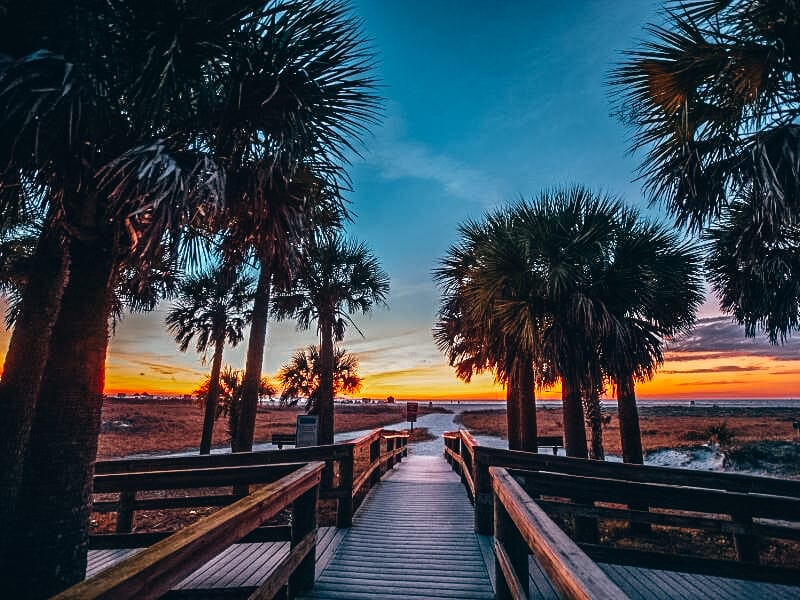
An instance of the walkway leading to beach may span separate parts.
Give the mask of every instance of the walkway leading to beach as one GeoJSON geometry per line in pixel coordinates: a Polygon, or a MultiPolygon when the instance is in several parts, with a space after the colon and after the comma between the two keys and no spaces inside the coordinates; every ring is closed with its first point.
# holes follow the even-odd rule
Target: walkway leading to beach
{"type": "Polygon", "coordinates": [[[354,519],[353,526],[346,534],[332,560],[318,579],[313,589],[303,598],[316,600],[424,598],[492,599],[494,594],[478,536],[474,532],[473,510],[458,477],[441,456],[410,455],[399,468],[389,473],[372,490],[354,519]]]}

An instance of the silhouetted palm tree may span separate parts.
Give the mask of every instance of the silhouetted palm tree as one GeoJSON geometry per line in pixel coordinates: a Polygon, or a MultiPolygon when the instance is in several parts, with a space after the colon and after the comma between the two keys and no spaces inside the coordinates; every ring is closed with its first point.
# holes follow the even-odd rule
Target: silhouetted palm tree
{"type": "Polygon", "coordinates": [[[252,301],[251,288],[254,282],[246,277],[239,277],[229,269],[217,267],[209,272],[185,280],[180,286],[177,300],[168,313],[165,320],[181,351],[185,352],[194,340],[196,352],[205,354],[213,347],[213,355],[209,386],[205,402],[203,428],[199,454],[210,454],[213,427],[217,412],[217,402],[219,395],[219,381],[224,347],[226,342],[235,347],[243,338],[243,329],[246,323],[246,312],[252,301]]]}
{"type": "MultiPolygon", "coordinates": [[[[570,456],[587,457],[583,402],[592,431],[592,457],[603,458],[600,396],[609,377],[622,378],[622,417],[627,441],[633,444],[628,426],[638,428],[631,377],[645,377],[657,366],[664,337],[681,332],[692,322],[702,291],[697,274],[698,255],[690,246],[678,244],[674,235],[659,227],[640,222],[638,215],[611,197],[598,196],[579,186],[545,192],[532,202],[522,202],[486,217],[482,222],[461,226],[462,242],[451,249],[434,275],[444,284],[443,302],[434,336],[462,378],[468,379],[475,371],[492,370],[512,388],[518,384],[527,397],[535,385],[546,386],[561,378],[566,451],[570,456]],[[523,364],[528,377],[516,370],[523,364]]],[[[509,443],[516,444],[514,430],[536,407],[515,405],[512,391],[509,395],[509,443]]]]}
{"type": "Polygon", "coordinates": [[[320,338],[320,379],[318,404],[319,426],[319,444],[333,444],[334,352],[334,341],[342,341],[348,323],[353,324],[350,314],[357,312],[367,313],[377,304],[384,304],[389,291],[389,278],[365,244],[348,240],[338,233],[326,233],[306,246],[301,266],[294,279],[293,291],[276,295],[274,306],[278,318],[296,317],[299,329],[308,329],[315,320],[320,338]]]}
{"type": "MultiPolygon", "coordinates": [[[[92,462],[95,455],[113,289],[122,269],[147,261],[167,243],[175,256],[187,227],[212,218],[225,194],[225,176],[244,164],[263,164],[255,179],[291,178],[294,167],[312,155],[322,170],[340,160],[357,125],[332,109],[331,93],[358,93],[333,65],[345,61],[363,76],[355,79],[370,86],[370,55],[344,3],[298,0],[233,3],[206,1],[189,3],[168,1],[159,3],[56,4],[37,2],[4,6],[0,29],[0,222],[40,197],[49,208],[52,225],[38,244],[32,278],[28,283],[5,362],[0,403],[7,418],[0,423],[0,528],[13,527],[23,463],[32,491],[20,518],[27,541],[11,542],[14,561],[0,561],[9,567],[7,583],[46,597],[83,578],[92,462]],[[332,130],[333,145],[315,137],[325,126],[332,130]],[[37,534],[30,533],[29,522],[42,526],[37,534]],[[337,130],[333,123],[341,118],[346,124],[337,130]]],[[[1,530],[0,544],[12,539],[1,530]]]]}
{"type": "MultiPolygon", "coordinates": [[[[281,402],[288,405],[295,405],[301,397],[306,399],[306,409],[311,414],[316,414],[318,410],[318,399],[320,391],[321,371],[321,361],[318,346],[312,345],[305,349],[295,352],[288,363],[282,366],[277,376],[278,380],[282,385],[281,402]]],[[[334,395],[338,393],[353,394],[361,388],[362,379],[358,374],[358,360],[355,355],[348,353],[342,348],[334,348],[334,360],[333,379],[334,395]]]]}
{"type": "Polygon", "coordinates": [[[509,448],[535,451],[537,447],[537,433],[534,390],[535,384],[534,364],[540,347],[539,334],[545,317],[537,272],[530,261],[531,256],[519,235],[515,211],[501,211],[487,215],[482,222],[469,222],[459,227],[461,242],[451,247],[434,275],[443,287],[443,298],[438,321],[434,327],[434,337],[440,348],[446,353],[458,376],[468,382],[474,373],[493,371],[496,378],[506,384],[509,448]]]}
{"type": "Polygon", "coordinates": [[[794,260],[782,264],[778,255],[796,256],[800,251],[800,241],[795,233],[800,223],[800,92],[797,85],[797,65],[800,60],[800,4],[785,1],[735,0],[728,2],[702,0],[688,3],[672,3],[665,26],[650,26],[651,39],[632,51],[611,78],[619,98],[619,115],[635,130],[633,149],[647,151],[640,168],[651,199],[663,201],[678,221],[698,231],[711,224],[710,251],[714,287],[749,337],[763,329],[775,343],[800,327],[800,273],[794,260]]]}
{"type": "Polygon", "coordinates": [[[696,313],[704,298],[704,288],[700,270],[702,258],[697,247],[687,241],[681,241],[676,232],[656,223],[644,221],[635,211],[627,210],[618,214],[613,251],[605,279],[608,292],[605,302],[614,326],[605,332],[601,341],[603,368],[617,388],[621,443],[624,461],[642,464],[643,457],[635,395],[635,382],[649,380],[663,361],[662,349],[665,341],[688,331],[694,325],[696,313]]]}
{"type": "Polygon", "coordinates": [[[285,291],[290,285],[292,275],[299,265],[301,249],[305,241],[317,227],[336,227],[346,215],[335,185],[319,178],[302,166],[295,174],[289,183],[273,182],[263,192],[264,198],[258,203],[269,218],[254,219],[247,202],[237,201],[234,205],[244,210],[244,215],[232,210],[226,226],[225,253],[233,262],[242,262],[249,253],[258,265],[258,278],[255,293],[246,360],[241,413],[236,436],[231,440],[235,452],[252,450],[257,402],[256,383],[260,378],[266,339],[268,315],[273,288],[285,291]]]}

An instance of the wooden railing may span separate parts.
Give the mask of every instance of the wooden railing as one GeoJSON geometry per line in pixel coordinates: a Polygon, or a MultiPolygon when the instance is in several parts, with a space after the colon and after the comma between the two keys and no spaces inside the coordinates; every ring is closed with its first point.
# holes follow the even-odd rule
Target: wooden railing
{"type": "Polygon", "coordinates": [[[492,511],[493,493],[489,469],[495,466],[509,469],[531,497],[551,516],[573,521],[582,548],[592,557],[603,561],[796,583],[800,580],[800,571],[759,564],[761,549],[770,538],[800,543],[800,481],[586,460],[483,447],[466,431],[445,434],[445,455],[456,471],[460,473],[475,504],[476,531],[492,534],[493,530],[492,511]],[[732,539],[736,561],[600,546],[595,538],[598,520],[629,522],[631,534],[650,531],[651,526],[685,528],[723,534],[732,539]]]}
{"type": "MultiPolygon", "coordinates": [[[[283,466],[270,470],[273,477],[280,469],[289,470],[287,474],[207,517],[182,529],[89,579],[68,589],[56,596],[57,600],[115,598],[157,598],[169,591],[171,587],[232,544],[239,541],[252,531],[287,507],[292,506],[291,549],[251,597],[256,598],[272,598],[284,585],[288,585],[287,596],[292,599],[300,590],[311,588],[314,580],[317,502],[321,477],[324,466],[320,461],[302,465],[283,466]]],[[[186,484],[200,475],[175,472],[166,473],[140,473],[140,484],[147,484],[159,478],[177,476],[186,484]]]]}
{"type": "MultiPolygon", "coordinates": [[[[116,530],[118,534],[131,534],[134,511],[226,505],[245,495],[249,485],[271,481],[290,464],[318,461],[325,464],[320,493],[320,499],[337,501],[337,527],[350,527],[356,499],[364,495],[368,485],[407,454],[408,434],[377,429],[355,440],[333,445],[258,452],[171,457],[119,459],[97,462],[95,470],[94,493],[106,495],[95,499],[93,510],[102,513],[117,513],[116,530]],[[176,490],[201,487],[210,487],[234,486],[234,493],[210,494],[207,489],[201,494],[173,497],[141,498],[138,493],[150,490],[176,490]],[[107,494],[116,494],[109,500],[107,494]]],[[[92,537],[92,547],[132,547],[141,543],[135,535],[119,536],[114,540],[102,535],[92,537]]],[[[259,540],[272,539],[271,534],[263,533],[259,540]]],[[[150,540],[160,537],[148,534],[150,540]]]]}
{"type": "Polygon", "coordinates": [[[529,572],[528,555],[533,553],[543,570],[561,597],[587,600],[622,599],[628,597],[608,577],[550,518],[525,492],[505,468],[491,467],[489,471],[494,495],[494,545],[497,583],[496,598],[500,600],[511,598],[515,600],[527,599],[529,595],[529,572]]]}

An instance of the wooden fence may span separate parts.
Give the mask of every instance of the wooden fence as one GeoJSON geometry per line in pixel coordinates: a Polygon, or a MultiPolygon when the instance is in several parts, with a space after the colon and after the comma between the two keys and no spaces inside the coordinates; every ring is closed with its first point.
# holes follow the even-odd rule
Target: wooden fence
{"type": "MultiPolygon", "coordinates": [[[[93,510],[102,513],[117,513],[116,531],[119,535],[116,539],[104,536],[93,536],[92,547],[138,547],[142,541],[159,537],[148,534],[131,534],[134,511],[226,505],[245,495],[249,485],[275,480],[271,473],[287,469],[283,465],[319,461],[325,463],[319,498],[337,501],[337,527],[351,526],[355,500],[364,496],[370,483],[380,478],[381,474],[407,454],[408,434],[377,429],[357,439],[333,445],[258,452],[151,458],[138,458],[98,461],[95,468],[94,493],[103,495],[95,499],[93,510]],[[173,497],[141,498],[139,492],[151,490],[181,490],[191,488],[208,488],[234,485],[233,492],[192,494],[177,498],[173,497]],[[108,500],[109,493],[116,495],[108,500]]],[[[261,536],[257,541],[267,541],[273,538],[261,536]]]]}
{"type": "Polygon", "coordinates": [[[289,540],[290,549],[251,598],[271,598],[285,586],[289,598],[313,585],[319,498],[337,499],[337,523],[345,528],[351,525],[355,501],[366,493],[367,488],[407,453],[408,434],[377,429],[355,440],[335,445],[275,451],[196,456],[110,460],[96,463],[94,512],[117,513],[117,533],[93,535],[90,540],[91,548],[145,548],[97,575],[63,592],[58,598],[156,598],[167,592],[176,583],[234,543],[289,540]],[[222,505],[218,511],[174,532],[132,533],[135,511],[186,508],[222,505]],[[292,510],[291,525],[264,526],[265,522],[287,509],[292,510]],[[163,493],[177,490],[184,494],[165,497],[163,493]]]}
{"type": "Polygon", "coordinates": [[[763,551],[769,544],[800,543],[800,481],[742,475],[596,461],[481,447],[467,431],[444,434],[446,458],[460,474],[475,504],[475,527],[480,533],[493,533],[493,494],[490,467],[506,468],[532,500],[552,517],[572,523],[581,548],[593,558],[599,561],[792,583],[800,582],[800,570],[764,565],[763,551]],[[608,523],[627,522],[630,538],[650,532],[653,526],[693,530],[726,537],[736,559],[712,559],[700,554],[690,556],[664,551],[648,551],[598,544],[597,521],[608,523]]]}
{"type": "Polygon", "coordinates": [[[291,550],[259,587],[253,598],[272,598],[284,585],[288,585],[288,597],[293,598],[299,590],[311,588],[314,578],[316,531],[316,510],[320,480],[324,466],[322,462],[311,462],[304,465],[287,466],[290,472],[228,506],[178,531],[91,578],[64,591],[54,598],[58,600],[76,599],[157,598],[169,591],[172,586],[232,544],[239,541],[264,522],[292,505],[291,550]]]}

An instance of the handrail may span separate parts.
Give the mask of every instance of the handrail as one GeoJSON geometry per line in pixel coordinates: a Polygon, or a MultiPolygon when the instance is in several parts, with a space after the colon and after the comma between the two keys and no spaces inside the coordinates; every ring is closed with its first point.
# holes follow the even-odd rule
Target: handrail
{"type": "Polygon", "coordinates": [[[528,549],[533,553],[543,570],[562,597],[587,600],[619,599],[628,597],[546,514],[526,493],[505,469],[493,467],[489,469],[495,498],[495,548],[497,556],[497,599],[527,597],[528,579],[528,549]],[[520,541],[525,543],[526,548],[521,547],[520,541]]]}
{"type": "Polygon", "coordinates": [[[408,434],[398,433],[393,433],[386,435],[382,431],[379,440],[396,440],[400,439],[405,441],[400,446],[388,448],[380,453],[376,461],[371,463],[367,469],[353,481],[352,493],[354,497],[359,494],[366,483],[374,479],[375,473],[380,473],[386,468],[392,465],[397,457],[401,458],[407,454],[407,446],[408,434]]]}
{"type": "Polygon", "coordinates": [[[265,483],[274,481],[305,463],[282,463],[271,465],[216,467],[197,469],[185,469],[120,473],[96,475],[93,482],[94,492],[101,493],[137,490],[135,491],[154,490],[179,489],[203,486],[224,486],[242,483],[265,483]]]}
{"type": "Polygon", "coordinates": [[[329,475],[323,477],[320,498],[337,500],[337,527],[350,527],[355,496],[363,491],[364,484],[387,467],[399,461],[407,452],[408,433],[389,431],[378,428],[351,441],[330,445],[277,450],[224,454],[171,457],[113,459],[96,462],[94,492],[120,492],[119,501],[95,501],[94,509],[99,512],[117,512],[117,534],[131,532],[134,510],[226,505],[243,495],[242,489],[232,495],[208,495],[179,498],[136,499],[136,491],[152,489],[178,489],[195,486],[243,485],[273,481],[277,477],[275,469],[286,469],[285,464],[324,461],[329,475]],[[378,448],[375,456],[370,456],[369,473],[366,477],[361,475],[354,481],[354,454],[373,444],[380,446],[383,439],[392,445],[391,452],[378,448]],[[334,462],[339,464],[338,483],[333,476],[334,462]]]}
{"type": "Polygon", "coordinates": [[[313,554],[316,525],[316,498],[324,464],[320,462],[312,462],[224,508],[184,528],[89,579],[68,589],[56,596],[57,600],[131,597],[142,598],[156,598],[167,592],[171,587],[225,548],[236,542],[290,504],[295,503],[295,516],[292,534],[292,549],[284,563],[263,585],[277,586],[275,578],[288,580],[294,577],[295,570],[287,566],[299,567],[304,570],[299,580],[295,577],[295,587],[313,584],[313,554]],[[310,582],[308,576],[308,559],[311,555],[310,582]],[[296,523],[302,526],[300,530],[296,530],[296,523]]]}
{"type": "Polygon", "coordinates": [[[470,449],[479,450],[491,466],[528,470],[542,470],[579,475],[605,477],[653,483],[679,484],[694,487],[707,487],[739,492],[783,496],[800,497],[800,480],[794,480],[729,473],[712,472],[659,466],[649,466],[601,461],[593,461],[577,458],[487,447],[478,445],[467,431],[462,430],[451,435],[460,436],[470,449]]]}
{"type": "Polygon", "coordinates": [[[631,523],[631,532],[648,531],[651,525],[699,529],[730,534],[737,561],[696,556],[688,567],[684,558],[663,552],[651,552],[639,562],[645,566],[673,564],[683,570],[724,574],[737,573],[741,576],[788,583],[800,580],[800,571],[759,564],[761,537],[800,541],[800,482],[736,474],[701,472],[683,469],[614,463],[507,450],[474,445],[474,438],[464,431],[445,433],[445,453],[475,499],[475,528],[480,533],[493,533],[492,511],[493,493],[488,472],[493,466],[509,469],[533,498],[550,513],[574,518],[576,536],[590,556],[637,565],[634,551],[597,545],[597,518],[631,523]],[[661,555],[660,563],[651,557],[661,555]]]}
{"type": "Polygon", "coordinates": [[[472,472],[472,467],[473,463],[472,454],[473,445],[471,445],[469,437],[473,443],[475,439],[465,431],[469,438],[461,437],[461,432],[447,432],[443,434],[445,442],[445,458],[454,466],[454,470],[461,475],[462,481],[467,488],[470,498],[474,503],[476,490],[472,472]],[[469,455],[469,462],[465,459],[464,454],[465,450],[469,455]]]}

